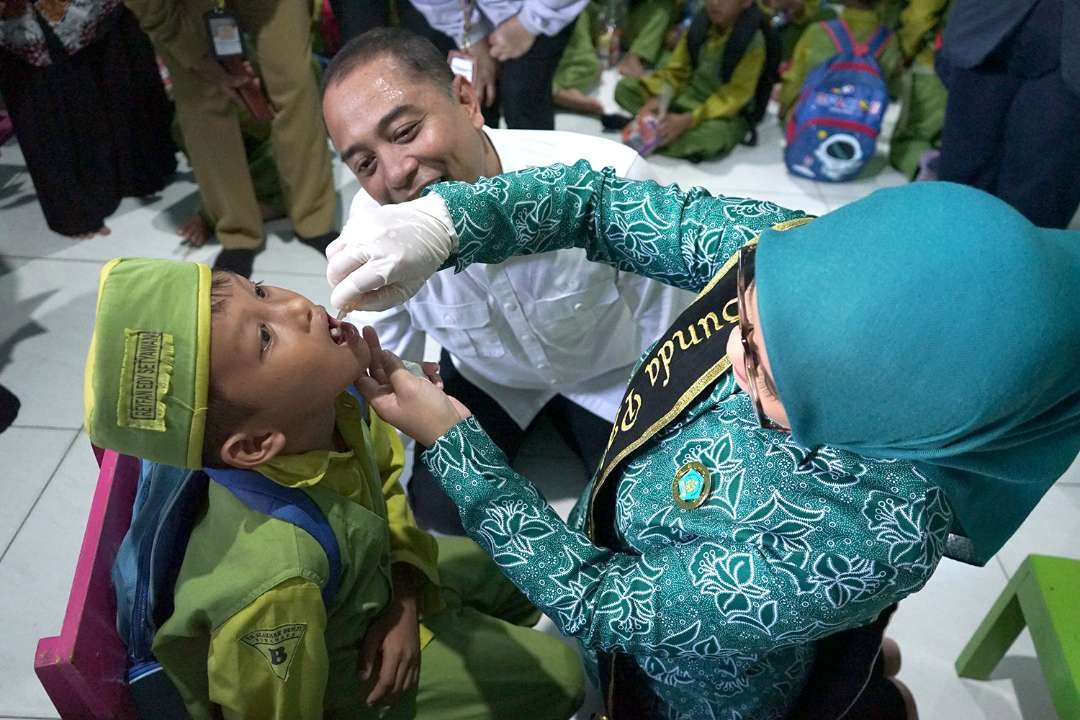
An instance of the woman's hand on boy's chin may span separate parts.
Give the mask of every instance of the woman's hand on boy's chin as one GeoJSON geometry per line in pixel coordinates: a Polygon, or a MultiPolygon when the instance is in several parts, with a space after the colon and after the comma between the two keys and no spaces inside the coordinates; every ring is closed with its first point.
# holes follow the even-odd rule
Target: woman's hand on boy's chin
{"type": "Polygon", "coordinates": [[[425,446],[429,446],[461,420],[471,416],[471,412],[462,404],[442,391],[436,363],[423,363],[426,379],[421,378],[408,371],[397,356],[381,349],[377,336],[372,328],[364,328],[364,336],[371,350],[371,360],[367,375],[357,379],[355,384],[371,406],[382,419],[425,446]]]}

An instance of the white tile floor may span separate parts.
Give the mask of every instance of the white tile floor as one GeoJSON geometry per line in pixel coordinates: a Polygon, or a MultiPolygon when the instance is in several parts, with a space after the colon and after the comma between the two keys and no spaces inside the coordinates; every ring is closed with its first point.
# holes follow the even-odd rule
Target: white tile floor
{"type": "MultiPolygon", "coordinates": [[[[73,242],[46,229],[17,145],[10,141],[0,151],[0,381],[23,402],[16,424],[0,436],[0,629],[0,718],[48,718],[57,716],[31,670],[37,638],[58,632],[97,471],[86,436],[80,431],[82,368],[92,320],[99,264],[117,255],[179,256],[174,228],[196,205],[196,189],[188,172],[155,198],[126,202],[108,223],[114,232],[109,237],[73,242]]],[[[1074,465],[995,560],[982,570],[944,561],[928,587],[902,604],[891,629],[905,653],[901,677],[915,692],[923,718],[1037,720],[1054,716],[1028,637],[1023,635],[988,683],[958,680],[951,666],[955,657],[1012,572],[1029,552],[1077,556],[1080,539],[1080,463],[1074,465]]],[[[728,194],[757,196],[819,214],[882,186],[900,184],[903,179],[887,168],[867,179],[840,186],[816,184],[787,175],[780,159],[779,128],[772,122],[764,125],[757,148],[739,148],[726,160],[692,165],[658,157],[655,164],[663,178],[728,194]]],[[[286,225],[271,225],[267,250],[256,259],[255,276],[301,291],[322,302],[328,301],[321,257],[294,242],[286,225]]],[[[542,428],[524,449],[518,467],[537,482],[561,512],[569,510],[585,471],[549,428],[542,428]]],[[[559,128],[598,133],[596,121],[565,115],[558,117],[559,128]]],[[[356,187],[339,163],[335,169],[344,205],[356,187]]],[[[193,259],[210,261],[218,249],[212,246],[190,253],[193,259]]]]}

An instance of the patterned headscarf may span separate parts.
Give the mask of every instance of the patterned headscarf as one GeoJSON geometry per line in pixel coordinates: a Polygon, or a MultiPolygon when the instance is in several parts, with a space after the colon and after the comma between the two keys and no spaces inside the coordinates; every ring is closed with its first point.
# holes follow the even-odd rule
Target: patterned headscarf
{"type": "Polygon", "coordinates": [[[794,440],[806,446],[829,445],[871,457],[913,460],[946,492],[964,534],[973,541],[976,562],[985,562],[1000,548],[1080,451],[1080,232],[1039,229],[1000,200],[975,189],[947,183],[920,183],[880,191],[787,233],[765,232],[760,239],[756,272],[762,331],[779,393],[790,420],[794,440]]]}

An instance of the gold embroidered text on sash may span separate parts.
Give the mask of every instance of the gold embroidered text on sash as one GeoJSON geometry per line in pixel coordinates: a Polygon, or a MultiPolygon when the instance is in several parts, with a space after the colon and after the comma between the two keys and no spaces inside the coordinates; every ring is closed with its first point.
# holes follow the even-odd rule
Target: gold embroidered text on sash
{"type": "MultiPolygon", "coordinates": [[[[736,252],[721,268],[688,308],[678,318],[637,369],[630,381],[611,433],[590,497],[585,532],[595,542],[599,541],[596,522],[597,502],[600,493],[607,490],[606,482],[629,456],[678,416],[731,366],[725,348],[731,332],[738,323],[737,268],[740,252],[736,252]]],[[[803,216],[773,225],[773,230],[785,231],[813,221],[813,216],[803,216]]],[[[757,244],[756,236],[747,245],[757,244]]]]}
{"type": "Polygon", "coordinates": [[[591,494],[586,533],[596,542],[595,510],[598,493],[618,465],[677,416],[730,366],[726,353],[727,340],[738,321],[736,270],[739,253],[735,253],[720,270],[639,365],[630,381],[614,423],[607,447],[591,494]]]}

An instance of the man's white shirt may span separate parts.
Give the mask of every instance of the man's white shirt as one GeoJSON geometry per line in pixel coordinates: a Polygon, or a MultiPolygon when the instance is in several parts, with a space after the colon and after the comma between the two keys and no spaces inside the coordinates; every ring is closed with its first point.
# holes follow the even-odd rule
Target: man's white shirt
{"type": "MultiPolygon", "coordinates": [[[[377,313],[353,313],[350,322],[374,325],[384,347],[407,359],[422,359],[427,335],[450,353],[454,366],[465,378],[491,396],[524,429],[550,399],[560,394],[606,420],[614,420],[634,362],[672,323],[693,297],[690,293],[586,259],[584,250],[576,248],[510,259],[500,264],[473,264],[459,274],[448,268],[435,274],[415,296],[399,308],[377,313]]],[[[585,158],[595,170],[611,166],[619,176],[636,180],[656,179],[646,161],[628,147],[603,138],[560,131],[498,130],[484,128],[498,155],[504,172],[557,163],[571,164],[585,158]]],[[[362,222],[365,211],[378,205],[362,188],[352,202],[349,222],[362,222]]]]}

